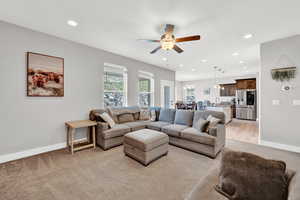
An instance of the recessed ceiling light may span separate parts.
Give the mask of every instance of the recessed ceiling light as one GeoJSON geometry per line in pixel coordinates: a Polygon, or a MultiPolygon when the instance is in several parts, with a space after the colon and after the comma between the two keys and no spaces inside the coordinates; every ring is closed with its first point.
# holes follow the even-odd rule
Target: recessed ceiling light
{"type": "Polygon", "coordinates": [[[167,61],[167,58],[165,57],[162,58],[163,61],[167,61]]]}
{"type": "Polygon", "coordinates": [[[193,68],[191,69],[193,72],[197,70],[193,68]]]}
{"type": "Polygon", "coordinates": [[[68,20],[67,24],[68,22],[68,25],[75,27],[78,25],[78,22],[77,22],[73,20],[68,20]]]}
{"type": "Polygon", "coordinates": [[[208,61],[205,59],[200,60],[204,63],[206,63],[208,61]]]}
{"type": "Polygon", "coordinates": [[[183,67],[183,64],[180,64],[179,67],[183,67]]]}
{"type": "Polygon", "coordinates": [[[251,34],[245,34],[243,37],[243,38],[248,39],[252,38],[254,36],[251,34]]]}
{"type": "Polygon", "coordinates": [[[239,54],[238,52],[235,52],[231,55],[236,56],[240,55],[239,54]]]}
{"type": "Polygon", "coordinates": [[[243,64],[244,64],[244,61],[241,61],[238,63],[243,64]]]}

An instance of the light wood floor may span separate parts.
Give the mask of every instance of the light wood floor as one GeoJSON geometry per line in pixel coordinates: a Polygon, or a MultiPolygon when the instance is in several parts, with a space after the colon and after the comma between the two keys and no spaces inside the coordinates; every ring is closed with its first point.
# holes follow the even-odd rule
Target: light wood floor
{"type": "Polygon", "coordinates": [[[259,138],[258,123],[257,121],[253,121],[243,120],[233,119],[230,123],[226,125],[226,135],[228,139],[232,139],[240,141],[245,142],[256,144],[258,144],[259,138]]]}

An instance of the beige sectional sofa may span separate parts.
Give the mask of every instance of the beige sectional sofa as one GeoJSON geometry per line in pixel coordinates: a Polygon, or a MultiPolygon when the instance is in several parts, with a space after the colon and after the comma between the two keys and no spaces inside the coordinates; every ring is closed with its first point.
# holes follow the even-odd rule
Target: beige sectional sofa
{"type": "Polygon", "coordinates": [[[90,113],[90,119],[98,122],[96,131],[97,135],[97,144],[105,150],[123,144],[123,136],[127,133],[145,128],[165,132],[169,137],[169,143],[176,146],[209,156],[214,158],[221,150],[225,144],[225,137],[226,137],[224,121],[224,113],[212,111],[193,111],[169,109],[161,109],[155,108],[157,116],[156,121],[144,120],[140,120],[136,117],[134,121],[120,123],[117,116],[126,113],[130,113],[134,116],[138,116],[141,110],[137,107],[125,107],[123,108],[106,109],[92,110],[90,113]],[[201,132],[197,127],[197,123],[200,118],[206,119],[210,115],[221,120],[219,124],[209,129],[208,132],[201,132]],[[98,115],[104,112],[107,112],[114,120],[117,124],[113,128],[109,128],[108,123],[102,122],[98,115]]]}

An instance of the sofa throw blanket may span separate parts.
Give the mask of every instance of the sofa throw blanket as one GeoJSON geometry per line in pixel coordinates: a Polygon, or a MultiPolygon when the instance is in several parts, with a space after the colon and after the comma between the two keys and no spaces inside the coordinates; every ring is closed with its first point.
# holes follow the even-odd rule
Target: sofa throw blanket
{"type": "Polygon", "coordinates": [[[228,149],[224,149],[222,156],[220,172],[219,177],[219,183],[215,188],[218,192],[222,194],[231,200],[287,200],[288,188],[288,181],[286,175],[286,164],[281,161],[271,160],[265,159],[256,155],[248,153],[232,151],[228,149]]]}

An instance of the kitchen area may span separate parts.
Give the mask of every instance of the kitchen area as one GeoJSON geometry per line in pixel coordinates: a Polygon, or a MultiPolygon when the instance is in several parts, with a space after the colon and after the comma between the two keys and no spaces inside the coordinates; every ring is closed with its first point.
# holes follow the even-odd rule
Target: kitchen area
{"type": "Polygon", "coordinates": [[[219,90],[219,98],[217,95],[214,100],[205,100],[201,101],[201,100],[197,101],[197,110],[210,110],[224,112],[225,116],[225,120],[226,124],[230,122],[234,118],[242,120],[249,120],[256,121],[257,117],[257,100],[256,83],[256,79],[237,79],[235,83],[223,84],[219,84],[217,90],[219,90]]]}
{"type": "Polygon", "coordinates": [[[189,98],[190,102],[185,101],[188,104],[195,104],[194,109],[201,110],[209,110],[223,112],[225,115],[227,138],[239,140],[245,142],[258,143],[258,107],[257,82],[256,78],[241,77],[228,79],[219,80],[217,85],[214,81],[205,80],[201,81],[189,82],[188,86],[190,90],[188,94],[190,94],[189,98]]]}

